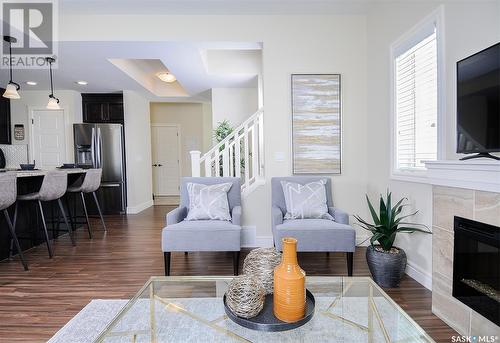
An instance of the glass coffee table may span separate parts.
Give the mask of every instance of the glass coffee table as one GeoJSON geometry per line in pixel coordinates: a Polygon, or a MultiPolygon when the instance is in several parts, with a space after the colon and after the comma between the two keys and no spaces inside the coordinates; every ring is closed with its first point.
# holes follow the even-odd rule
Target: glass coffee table
{"type": "Polygon", "coordinates": [[[222,298],[232,277],[152,277],[137,294],[134,298],[129,301],[95,341],[104,343],[125,342],[268,342],[384,342],[388,343],[433,342],[423,329],[410,318],[391,298],[368,277],[307,277],[306,286],[315,296],[315,313],[311,321],[299,328],[288,331],[276,332],[262,332],[244,328],[233,322],[225,315],[222,298]]]}

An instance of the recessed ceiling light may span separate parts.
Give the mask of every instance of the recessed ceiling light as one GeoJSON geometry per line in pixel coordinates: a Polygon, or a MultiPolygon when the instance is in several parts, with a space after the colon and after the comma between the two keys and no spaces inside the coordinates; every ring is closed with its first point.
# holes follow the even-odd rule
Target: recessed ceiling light
{"type": "Polygon", "coordinates": [[[79,81],[74,82],[79,85],[86,85],[89,83],[86,81],[81,80],[79,81]]]}
{"type": "Polygon", "coordinates": [[[164,82],[171,83],[176,81],[176,77],[172,74],[168,72],[160,72],[155,75],[160,79],[160,80],[164,82]]]}
{"type": "Polygon", "coordinates": [[[33,81],[26,81],[26,84],[32,86],[38,85],[37,84],[37,82],[33,81]]]}

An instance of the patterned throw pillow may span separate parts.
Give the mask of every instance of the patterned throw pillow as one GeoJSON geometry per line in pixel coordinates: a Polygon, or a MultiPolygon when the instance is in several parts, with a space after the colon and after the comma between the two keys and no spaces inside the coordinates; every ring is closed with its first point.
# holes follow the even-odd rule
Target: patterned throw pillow
{"type": "Polygon", "coordinates": [[[293,182],[285,181],[281,181],[286,205],[287,212],[284,219],[326,219],[333,220],[333,218],[328,212],[325,186],[327,181],[323,179],[318,181],[311,182],[303,185],[293,182]]]}
{"type": "Polygon", "coordinates": [[[233,183],[227,183],[208,185],[193,183],[187,183],[186,187],[189,197],[189,210],[185,220],[221,220],[230,221],[231,217],[229,209],[227,194],[233,183]]]}

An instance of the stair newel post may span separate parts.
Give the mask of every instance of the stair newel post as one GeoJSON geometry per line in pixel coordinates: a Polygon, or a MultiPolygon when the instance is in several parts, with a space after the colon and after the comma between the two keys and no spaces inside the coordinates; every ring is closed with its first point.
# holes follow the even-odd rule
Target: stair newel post
{"type": "Polygon", "coordinates": [[[191,166],[192,174],[191,172],[192,177],[200,177],[200,160],[201,152],[199,151],[190,151],[191,159],[191,166]]]}

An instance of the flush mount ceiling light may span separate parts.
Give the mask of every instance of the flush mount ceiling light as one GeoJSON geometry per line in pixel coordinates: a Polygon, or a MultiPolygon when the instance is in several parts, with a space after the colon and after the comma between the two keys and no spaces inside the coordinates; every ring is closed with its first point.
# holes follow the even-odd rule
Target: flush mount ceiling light
{"type": "Polygon", "coordinates": [[[86,81],[81,80],[79,81],[74,82],[79,85],[86,85],[89,83],[86,81]]]}
{"type": "Polygon", "coordinates": [[[52,69],[52,65],[55,61],[55,59],[51,57],[48,57],[45,59],[49,65],[50,83],[51,88],[51,92],[49,96],[49,100],[46,108],[49,109],[55,110],[60,109],[59,103],[59,99],[54,96],[53,84],[52,69]]]}
{"type": "Polygon", "coordinates": [[[168,72],[160,72],[155,75],[161,80],[161,81],[169,83],[175,82],[177,80],[175,76],[172,74],[168,72]]]}
{"type": "Polygon", "coordinates": [[[38,85],[37,84],[37,82],[33,81],[26,81],[26,84],[32,86],[38,85]]]}
{"type": "Polygon", "coordinates": [[[19,95],[18,91],[20,88],[19,84],[18,84],[13,81],[12,70],[12,48],[11,50],[12,43],[16,43],[17,39],[13,37],[9,36],[4,36],[3,38],[5,42],[9,43],[9,64],[10,76],[10,80],[6,87],[6,89],[3,95],[3,97],[11,99],[20,99],[20,95],[19,95]]]}

